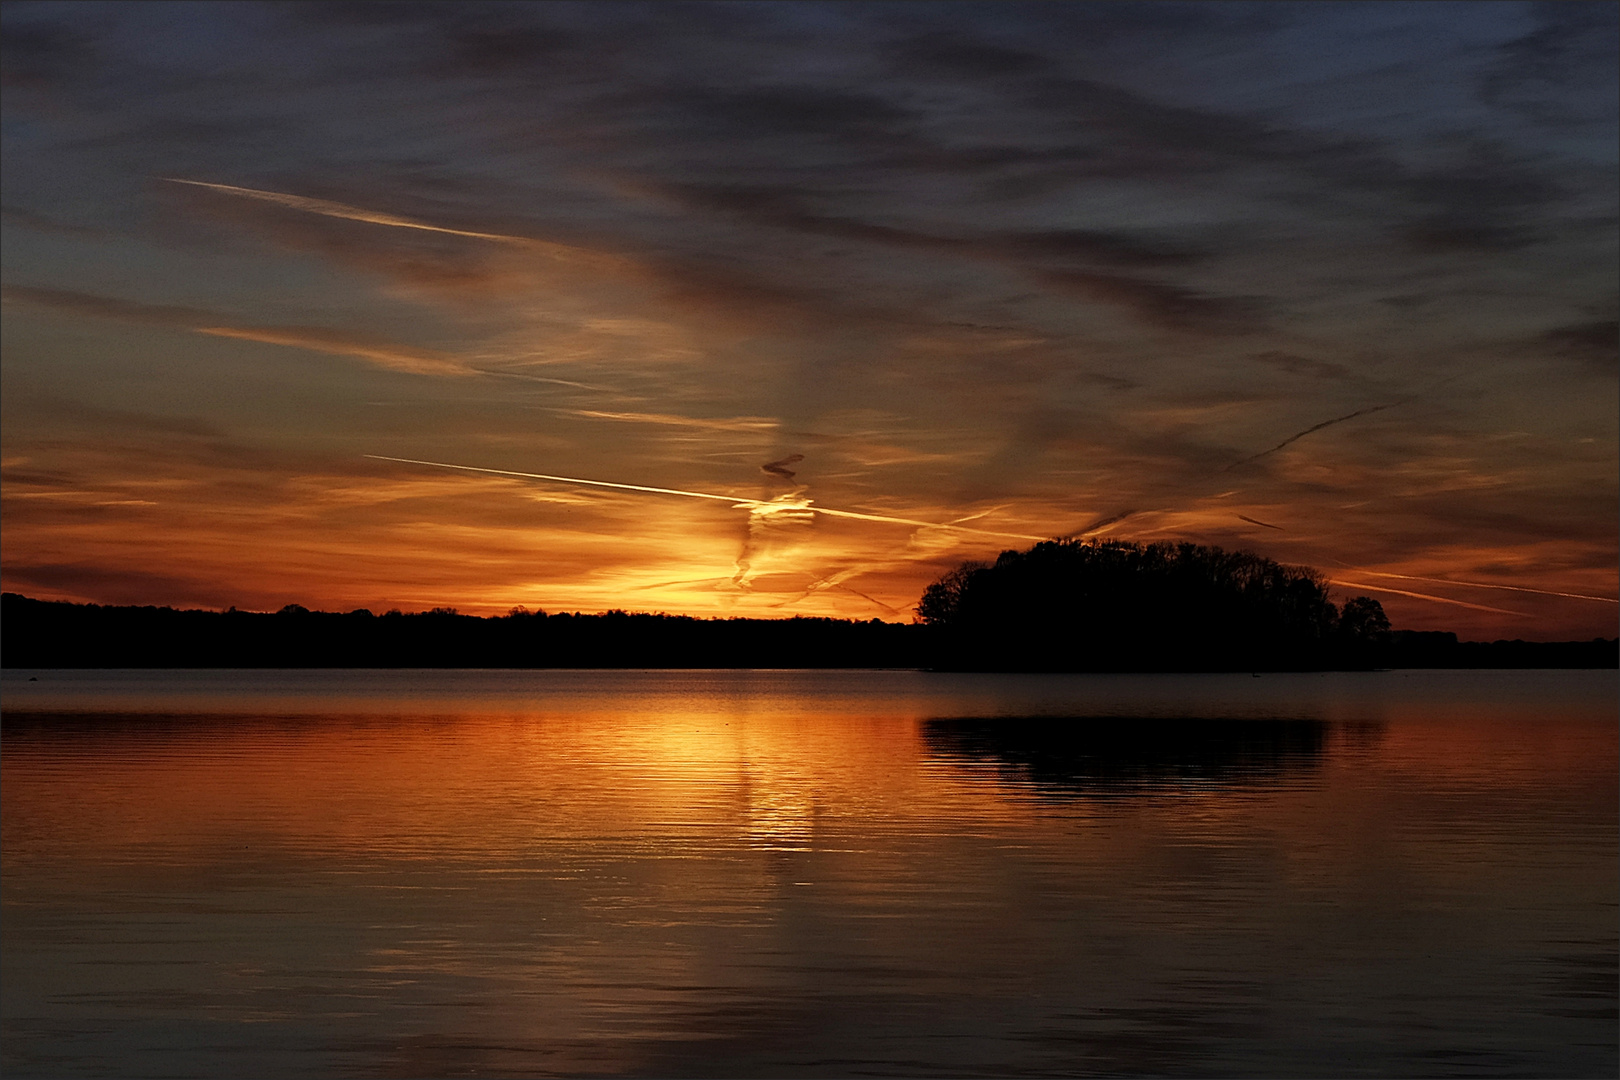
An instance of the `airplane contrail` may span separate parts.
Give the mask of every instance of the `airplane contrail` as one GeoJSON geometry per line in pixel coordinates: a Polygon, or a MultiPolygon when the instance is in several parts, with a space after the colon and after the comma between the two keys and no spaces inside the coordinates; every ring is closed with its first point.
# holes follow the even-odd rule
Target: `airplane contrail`
{"type": "Polygon", "coordinates": [[[1355,573],[1386,578],[1428,582],[1475,588],[1493,589],[1617,604],[1620,599],[1608,597],[1506,585],[1463,581],[1374,571],[1358,568],[1352,568],[1355,573]]]}
{"type": "Polygon", "coordinates": [[[380,455],[366,454],[365,458],[463,471],[640,492],[669,495],[725,502],[736,508],[771,513],[784,509],[850,519],[902,525],[923,528],[934,528],[990,536],[1037,541],[1050,539],[1046,537],[983,529],[810,505],[809,499],[800,499],[787,504],[776,500],[761,500],[668,488],[508,470],[503,470],[380,455]]]}
{"type": "Polygon", "coordinates": [[[232,185],[169,177],[162,177],[166,182],[203,188],[237,196],[264,201],[311,213],[380,225],[426,231],[506,243],[527,244],[532,242],[524,237],[443,227],[407,218],[322,199],[232,185]]]}
{"type": "Polygon", "coordinates": [[[529,237],[440,226],[410,218],[318,198],[225,184],[169,177],[159,177],[165,182],[207,189],[234,196],[267,202],[307,213],[383,226],[416,230],[469,238],[530,249],[562,261],[585,262],[605,266],[614,265],[617,261],[613,256],[529,237]]]}
{"type": "Polygon", "coordinates": [[[1059,539],[1070,540],[1082,538],[1134,515],[1138,511],[1127,511],[1095,520],[1083,528],[1069,533],[1059,539]]]}
{"type": "Polygon", "coordinates": [[[1270,455],[1313,433],[1355,418],[1379,412],[1403,404],[1413,399],[1409,397],[1398,401],[1359,409],[1348,414],[1318,423],[1285,439],[1273,447],[1232,463],[1221,471],[1228,472],[1270,455]]]}
{"type": "Polygon", "coordinates": [[[1228,472],[1268,456],[1307,436],[1324,429],[1359,417],[1373,414],[1409,403],[1414,400],[1462,377],[1466,373],[1460,372],[1441,379],[1425,389],[1414,392],[1397,400],[1362,408],[1341,416],[1320,422],[1290,436],[1272,447],[1239,460],[1225,467],[1222,472],[1228,472]]]}
{"type": "Polygon", "coordinates": [[[1483,605],[1475,604],[1443,597],[1406,590],[1346,581],[1338,579],[1329,579],[1329,583],[1349,588],[1364,589],[1395,594],[1457,606],[1470,609],[1523,617],[1525,613],[1483,605]]]}

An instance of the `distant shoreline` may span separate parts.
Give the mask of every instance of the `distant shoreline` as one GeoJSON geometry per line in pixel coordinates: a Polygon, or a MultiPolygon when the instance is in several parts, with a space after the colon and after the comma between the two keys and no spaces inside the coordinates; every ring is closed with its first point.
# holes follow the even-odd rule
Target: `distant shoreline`
{"type": "Polygon", "coordinates": [[[1292,671],[1397,668],[1620,668],[1620,641],[1613,639],[1565,642],[1463,642],[1451,633],[1396,631],[1377,648],[1295,655],[1284,662],[1233,665],[1135,663],[1087,667],[1082,656],[1066,667],[976,666],[939,627],[817,618],[731,619],[611,612],[598,615],[526,613],[481,618],[443,610],[417,614],[325,613],[293,606],[276,613],[106,606],[37,600],[9,592],[4,595],[0,665],[7,669],[205,668],[331,668],[864,669],[1110,671],[1292,671]]]}

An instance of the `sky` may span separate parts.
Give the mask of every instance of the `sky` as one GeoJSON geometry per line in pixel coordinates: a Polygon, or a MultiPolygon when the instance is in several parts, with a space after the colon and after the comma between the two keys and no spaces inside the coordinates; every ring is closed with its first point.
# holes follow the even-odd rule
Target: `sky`
{"type": "Polygon", "coordinates": [[[5,4],[3,11],[3,349],[0,354],[0,573],[5,589],[42,598],[216,608],[641,610],[704,616],[909,618],[926,583],[962,562],[1055,537],[1210,543],[1318,568],[1339,598],[1374,595],[1398,626],[1496,639],[1615,636],[1620,507],[1618,6],[1610,3],[1282,4],[376,4],[5,4]]]}

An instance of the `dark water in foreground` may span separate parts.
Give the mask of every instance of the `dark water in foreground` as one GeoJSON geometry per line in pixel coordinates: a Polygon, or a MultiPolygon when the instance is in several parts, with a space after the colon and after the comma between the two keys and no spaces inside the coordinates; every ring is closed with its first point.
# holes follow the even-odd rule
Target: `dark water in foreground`
{"type": "Polygon", "coordinates": [[[884,672],[56,672],[4,674],[0,955],[4,1074],[425,1076],[586,1074],[707,1075],[1077,1074],[1614,1076],[1617,1068],[1617,685],[1615,672],[1414,672],[1281,676],[979,676],[884,672]]]}

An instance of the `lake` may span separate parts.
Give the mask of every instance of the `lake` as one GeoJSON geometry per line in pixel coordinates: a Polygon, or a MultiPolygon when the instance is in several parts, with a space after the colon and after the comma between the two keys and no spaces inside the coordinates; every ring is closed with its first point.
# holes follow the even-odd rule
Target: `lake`
{"type": "Polygon", "coordinates": [[[1613,1076],[1620,1066],[1617,679],[1615,671],[1415,671],[1282,675],[976,675],[886,671],[21,671],[5,671],[0,784],[0,1027],[6,1076],[908,1075],[1613,1076]]]}

